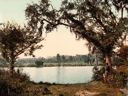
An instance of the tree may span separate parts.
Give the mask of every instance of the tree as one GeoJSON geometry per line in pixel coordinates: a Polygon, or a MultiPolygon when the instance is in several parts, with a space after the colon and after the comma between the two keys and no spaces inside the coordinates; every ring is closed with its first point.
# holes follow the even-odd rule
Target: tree
{"type": "Polygon", "coordinates": [[[113,8],[112,7],[112,0],[110,0],[108,3],[107,0],[62,0],[62,2],[61,6],[58,10],[53,7],[49,0],[40,0],[42,1],[38,4],[32,4],[27,6],[25,13],[26,11],[26,15],[29,22],[29,25],[33,27],[33,29],[41,29],[45,28],[47,32],[51,32],[53,29],[58,28],[59,25],[63,25],[69,28],[71,32],[75,33],[76,37],[79,39],[84,39],[86,40],[94,46],[102,53],[104,58],[105,58],[105,63],[109,65],[111,68],[111,60],[112,52],[115,47],[120,41],[123,34],[125,32],[128,30],[128,18],[119,18],[118,14],[115,13],[113,8]],[[37,25],[41,25],[39,26],[37,28],[37,25]]]}
{"type": "Polygon", "coordinates": [[[42,67],[44,64],[45,63],[41,60],[36,60],[35,63],[37,66],[38,67],[42,67]]]}
{"type": "Polygon", "coordinates": [[[3,25],[0,29],[0,52],[4,59],[9,63],[10,67],[9,66],[11,74],[13,74],[14,70],[14,64],[19,55],[22,55],[20,54],[25,53],[25,55],[33,55],[34,57],[33,53],[35,50],[41,48],[42,45],[37,45],[39,42],[43,40],[40,36],[39,33],[36,33],[32,31],[31,30],[29,27],[24,26],[23,28],[21,27],[17,24],[12,24],[8,22],[8,23],[3,25]]]}
{"type": "Polygon", "coordinates": [[[62,60],[64,64],[66,61],[65,55],[62,55],[62,60]]]}
{"type": "MultiPolygon", "coordinates": [[[[68,60],[69,58],[69,62],[72,62],[73,60],[73,56],[69,56],[68,60]]],[[[80,61],[79,58],[78,60],[80,61]]]]}
{"type": "Polygon", "coordinates": [[[57,54],[56,56],[58,65],[60,66],[61,61],[61,57],[60,54],[57,54]]]}

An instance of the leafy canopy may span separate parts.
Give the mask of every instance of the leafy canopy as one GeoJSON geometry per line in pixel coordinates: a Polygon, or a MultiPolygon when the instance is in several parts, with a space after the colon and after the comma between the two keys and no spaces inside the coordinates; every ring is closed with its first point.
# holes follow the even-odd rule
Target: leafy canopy
{"type": "Polygon", "coordinates": [[[37,4],[32,4],[27,7],[25,13],[26,11],[26,16],[29,22],[29,24],[33,29],[38,31],[38,32],[42,33],[43,29],[47,30],[46,31],[46,32],[50,32],[54,29],[58,27],[59,25],[63,25],[71,29],[70,30],[70,31],[75,33],[77,37],[77,38],[82,39],[80,38],[85,39],[94,46],[100,50],[103,54],[103,55],[107,54],[111,55],[112,51],[115,47],[118,44],[122,43],[122,41],[125,35],[123,34],[128,31],[128,18],[124,17],[125,18],[119,18],[115,11],[117,11],[113,4],[113,0],[67,0],[62,0],[62,2],[61,6],[58,10],[53,7],[49,0],[42,0],[37,4]]]}

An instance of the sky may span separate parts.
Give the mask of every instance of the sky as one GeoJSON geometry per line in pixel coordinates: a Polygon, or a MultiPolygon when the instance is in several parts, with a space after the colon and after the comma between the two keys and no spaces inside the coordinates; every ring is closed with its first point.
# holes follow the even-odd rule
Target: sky
{"type": "MultiPolygon", "coordinates": [[[[37,57],[43,57],[56,56],[57,52],[58,53],[61,55],[73,55],[80,54],[85,55],[83,54],[88,54],[88,50],[85,44],[86,44],[86,41],[84,40],[76,40],[75,35],[68,30],[67,28],[63,27],[59,27],[58,30],[54,30],[54,31],[48,34],[44,41],[42,41],[42,43],[44,47],[41,49],[34,52],[34,53],[36,56],[37,57]]],[[[25,10],[28,4],[32,4],[33,2],[37,2],[40,0],[0,0],[0,22],[3,23],[9,21],[17,22],[19,24],[25,24],[23,23],[27,22],[25,18],[25,10]]],[[[60,7],[60,1],[62,0],[53,0],[51,1],[54,6],[54,7],[58,8],[59,5],[60,7]]],[[[19,56],[24,58],[24,55],[19,56]]]]}

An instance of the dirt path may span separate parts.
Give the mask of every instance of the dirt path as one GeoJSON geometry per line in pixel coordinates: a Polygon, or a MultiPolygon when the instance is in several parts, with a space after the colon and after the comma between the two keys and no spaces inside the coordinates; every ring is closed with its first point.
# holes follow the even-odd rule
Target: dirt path
{"type": "Polygon", "coordinates": [[[126,89],[120,89],[121,92],[126,96],[128,96],[128,90],[126,89]]]}
{"type": "Polygon", "coordinates": [[[75,96],[94,96],[100,94],[97,92],[91,92],[87,90],[85,90],[81,91],[83,90],[76,92],[75,96]]]}

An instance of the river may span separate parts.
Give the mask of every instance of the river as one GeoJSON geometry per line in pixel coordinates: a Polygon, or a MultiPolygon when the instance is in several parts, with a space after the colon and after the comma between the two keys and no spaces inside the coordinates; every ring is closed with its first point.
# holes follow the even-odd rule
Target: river
{"type": "Polygon", "coordinates": [[[69,67],[65,66],[67,67],[38,67],[40,68],[36,67],[23,67],[19,69],[22,69],[23,72],[30,76],[31,81],[38,82],[46,82],[50,83],[65,84],[69,84],[82,83],[86,83],[90,81],[92,77],[93,72],[92,71],[93,66],[81,66],[69,67]]]}

